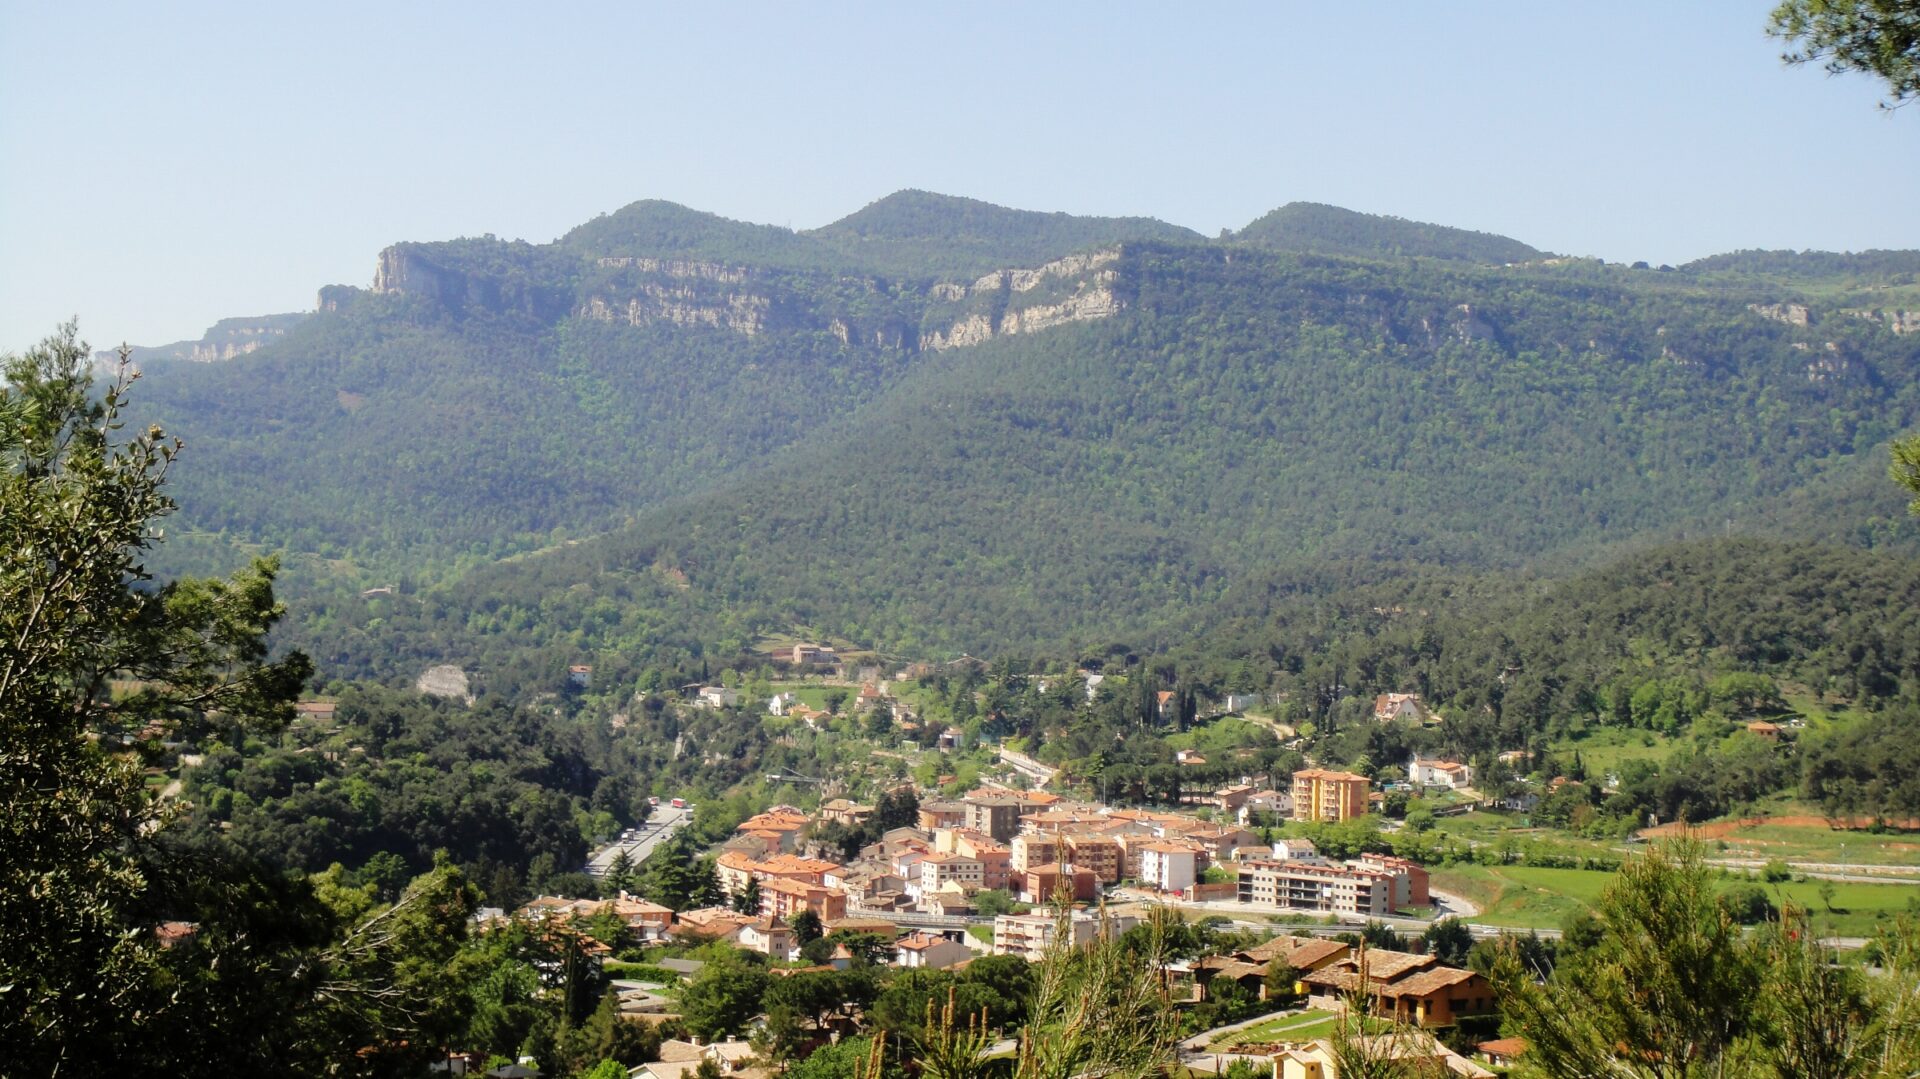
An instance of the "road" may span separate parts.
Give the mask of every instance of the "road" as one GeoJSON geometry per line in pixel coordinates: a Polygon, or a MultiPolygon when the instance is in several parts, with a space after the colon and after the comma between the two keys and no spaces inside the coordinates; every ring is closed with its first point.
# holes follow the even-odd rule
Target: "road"
{"type": "Polygon", "coordinates": [[[632,863],[637,869],[655,849],[691,821],[691,810],[662,805],[654,808],[648,820],[612,843],[593,854],[584,871],[595,878],[605,877],[619,851],[626,850],[632,863]]]}

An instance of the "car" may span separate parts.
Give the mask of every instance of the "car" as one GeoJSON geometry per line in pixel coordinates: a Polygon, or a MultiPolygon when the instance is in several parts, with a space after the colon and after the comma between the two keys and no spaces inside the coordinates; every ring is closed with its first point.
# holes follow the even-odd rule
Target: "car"
{"type": "Polygon", "coordinates": [[[686,803],[684,799],[676,797],[671,800],[671,807],[678,809],[682,809],[686,808],[686,803]]]}
{"type": "Polygon", "coordinates": [[[661,800],[657,797],[648,797],[648,804],[653,807],[659,806],[661,800]]]}

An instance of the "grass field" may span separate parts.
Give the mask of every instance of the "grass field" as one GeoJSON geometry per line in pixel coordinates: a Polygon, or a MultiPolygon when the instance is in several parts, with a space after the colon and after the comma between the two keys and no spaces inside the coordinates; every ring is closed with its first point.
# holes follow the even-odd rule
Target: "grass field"
{"type": "Polygon", "coordinates": [[[1209,1049],[1224,1050],[1240,1044],[1282,1041],[1303,1041],[1324,1036],[1330,1032],[1337,1017],[1333,1012],[1317,1010],[1284,1013],[1266,1021],[1229,1033],[1210,1043],[1209,1049]]]}
{"type": "Polygon", "coordinates": [[[1555,756],[1570,758],[1577,750],[1588,775],[1597,778],[1618,770],[1625,761],[1637,759],[1663,760],[1670,755],[1674,740],[1660,733],[1644,730],[1607,727],[1591,731],[1580,738],[1567,740],[1554,745],[1551,750],[1555,756]]]}
{"type": "MultiPolygon", "coordinates": [[[[1570,915],[1592,906],[1614,874],[1608,872],[1514,866],[1467,866],[1432,870],[1432,887],[1463,896],[1481,906],[1482,914],[1471,920],[1483,924],[1524,929],[1559,927],[1570,915]]],[[[1825,935],[1858,937],[1870,935],[1881,921],[1908,909],[1910,902],[1920,898],[1920,888],[1912,884],[1874,884],[1809,880],[1762,885],[1776,905],[1790,904],[1808,912],[1816,930],[1825,935]],[[1821,889],[1831,886],[1830,906],[1821,889]]],[[[1727,878],[1725,887],[1743,882],[1737,878],[1727,878]]]]}
{"type": "Polygon", "coordinates": [[[1613,874],[1601,871],[1504,866],[1463,866],[1431,870],[1431,887],[1466,898],[1481,908],[1481,914],[1471,920],[1484,924],[1525,929],[1558,927],[1575,912],[1590,908],[1613,874]]]}

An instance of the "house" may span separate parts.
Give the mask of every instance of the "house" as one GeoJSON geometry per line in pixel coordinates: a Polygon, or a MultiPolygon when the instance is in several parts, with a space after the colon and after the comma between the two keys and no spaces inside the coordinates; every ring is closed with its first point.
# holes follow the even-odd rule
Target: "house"
{"type": "Polygon", "coordinates": [[[1528,1046],[1526,1039],[1518,1037],[1507,1037],[1479,1043],[1475,1046],[1477,1057],[1496,1067],[1510,1067],[1518,1063],[1520,1057],[1528,1046]]]}
{"type": "Polygon", "coordinates": [[[1292,776],[1293,786],[1294,820],[1339,822],[1368,813],[1371,783],[1366,777],[1351,773],[1315,768],[1294,772],[1292,776]]]}
{"type": "Polygon", "coordinates": [[[1417,753],[1409,759],[1408,768],[1409,782],[1419,786],[1437,786],[1455,790],[1471,787],[1474,777],[1474,770],[1470,765],[1450,760],[1422,758],[1417,753]]]}
{"type": "Polygon", "coordinates": [[[1384,693],[1377,696],[1374,705],[1374,719],[1382,723],[1402,719],[1410,719],[1425,723],[1431,715],[1419,694],[1384,693]]]}
{"type": "MultiPolygon", "coordinates": [[[[1391,1059],[1405,1061],[1408,1074],[1457,1076],[1461,1079],[1495,1079],[1495,1074],[1450,1050],[1432,1036],[1423,1032],[1409,1032],[1358,1036],[1368,1059],[1391,1059]]],[[[1307,1045],[1286,1048],[1273,1057],[1273,1079],[1340,1079],[1336,1047],[1330,1039],[1319,1039],[1307,1045]]]]}
{"type": "Polygon", "coordinates": [[[1238,712],[1258,706],[1262,699],[1260,694],[1254,693],[1229,693],[1222,699],[1222,706],[1227,713],[1238,712]]]}
{"type": "Polygon", "coordinates": [[[915,931],[895,942],[894,961],[896,966],[907,969],[943,969],[971,958],[972,952],[966,945],[943,937],[915,931]]]}
{"type": "Polygon", "coordinates": [[[1307,937],[1277,936],[1253,948],[1223,956],[1207,956],[1194,963],[1193,974],[1199,1000],[1203,998],[1214,980],[1224,978],[1237,983],[1252,998],[1262,1000],[1268,999],[1267,976],[1276,964],[1297,976],[1330,965],[1350,952],[1349,946],[1338,941],[1307,937]]]}
{"type": "Polygon", "coordinates": [[[1085,678],[1085,696],[1088,703],[1092,703],[1096,698],[1099,686],[1105,681],[1105,675],[1100,673],[1086,673],[1085,678]]]}
{"type": "Polygon", "coordinates": [[[1254,813],[1263,813],[1282,818],[1291,818],[1294,808],[1293,796],[1290,791],[1281,791],[1269,789],[1257,791],[1248,796],[1237,812],[1238,821],[1242,826],[1249,825],[1254,813]]]}
{"type": "Polygon", "coordinates": [[[337,703],[333,701],[324,701],[314,700],[297,702],[294,707],[296,719],[321,724],[332,724],[337,716],[337,703]]]}
{"type": "Polygon", "coordinates": [[[568,681],[570,685],[579,688],[587,688],[591,681],[593,670],[592,665],[569,665],[568,672],[568,681]]]}
{"type": "Polygon", "coordinates": [[[623,891],[614,899],[604,901],[603,908],[618,917],[644,940],[651,941],[664,939],[669,933],[675,921],[675,914],[670,908],[630,895],[623,891]]]}
{"type": "Polygon", "coordinates": [[[702,1064],[711,1060],[725,1075],[746,1070],[754,1060],[754,1050],[749,1042],[742,1040],[727,1040],[706,1044],[678,1039],[667,1039],[662,1042],[658,1051],[659,1060],[639,1065],[628,1070],[629,1079],[692,1079],[702,1064]]]}
{"type": "Polygon", "coordinates": [[[1756,720],[1745,724],[1745,730],[1769,741],[1777,741],[1780,736],[1781,728],[1772,722],[1756,720]]]}
{"type": "Polygon", "coordinates": [[[769,701],[768,706],[769,714],[778,717],[785,717],[799,703],[799,699],[795,693],[789,692],[776,693],[769,701]]]}
{"type": "Polygon", "coordinates": [[[1304,838],[1289,838],[1283,837],[1275,840],[1272,846],[1272,852],[1275,858],[1286,861],[1320,862],[1325,860],[1320,858],[1316,847],[1311,840],[1304,838]]]}
{"type": "Polygon", "coordinates": [[[738,929],[737,944],[745,950],[758,952],[776,960],[784,961],[790,958],[795,946],[793,931],[782,919],[771,917],[762,917],[747,922],[738,929]]]}
{"type": "Polygon", "coordinates": [[[790,662],[796,666],[812,667],[833,666],[837,661],[837,656],[833,648],[828,646],[803,643],[795,643],[790,655],[790,662]]]}
{"type": "Polygon", "coordinates": [[[1175,692],[1164,690],[1156,693],[1156,705],[1159,718],[1164,721],[1176,716],[1178,711],[1178,705],[1175,692]]]}
{"type": "Polygon", "coordinates": [[[964,747],[965,739],[965,731],[957,726],[948,726],[938,736],[936,742],[936,748],[943,750],[957,750],[964,747]]]}
{"type": "Polygon", "coordinates": [[[1313,1007],[1339,1009],[1349,994],[1360,990],[1373,998],[1372,1013],[1425,1027],[1453,1026],[1461,1017],[1486,1014],[1495,1010],[1494,990],[1486,978],[1475,972],[1441,965],[1436,956],[1375,949],[1366,949],[1300,977],[1313,1007]]]}
{"type": "Polygon", "coordinates": [[[1207,758],[1198,751],[1189,749],[1176,750],[1176,763],[1185,766],[1200,766],[1208,763],[1207,758]]]}
{"type": "Polygon", "coordinates": [[[1215,807],[1237,815],[1241,807],[1256,795],[1254,788],[1244,783],[1237,783],[1228,787],[1215,790],[1207,803],[1215,807]]]}
{"type": "Polygon", "coordinates": [[[711,941],[722,941],[737,945],[742,926],[755,919],[726,907],[709,907],[679,912],[671,934],[673,939],[703,943],[711,941]]]}
{"type": "Polygon", "coordinates": [[[737,706],[741,698],[740,690],[722,686],[703,686],[697,691],[698,702],[703,706],[715,708],[737,706]]]}
{"type": "Polygon", "coordinates": [[[834,799],[822,805],[819,812],[820,820],[826,823],[839,823],[851,827],[860,827],[875,813],[876,806],[856,804],[846,799],[834,799]]]}

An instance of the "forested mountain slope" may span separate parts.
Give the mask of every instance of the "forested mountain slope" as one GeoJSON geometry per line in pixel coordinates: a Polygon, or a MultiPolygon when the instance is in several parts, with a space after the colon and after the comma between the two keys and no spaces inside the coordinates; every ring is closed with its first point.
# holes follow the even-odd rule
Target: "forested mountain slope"
{"type": "MultiPolygon", "coordinates": [[[[1898,536],[1898,502],[1878,478],[1878,445],[1920,419],[1920,334],[1868,305],[1895,282],[1856,295],[1830,276],[1803,293],[1787,277],[1634,272],[1591,263],[1483,265],[1533,251],[1506,239],[1317,207],[1291,206],[1220,242],[1153,221],[1034,214],[906,191],[810,234],[736,222],[662,202],[635,203],[545,246],[478,238],[383,251],[371,289],[323,289],[321,310],[257,353],[219,365],[155,364],[136,401],[191,443],[178,525],[345,562],[299,562],[302,573],[345,574],[353,590],[394,577],[443,582],[412,615],[341,601],[312,616],[335,635],[304,642],[352,667],[376,661],[398,620],[468,618],[462,640],[509,632],[526,648],[700,647],[692,626],[736,640],[760,627],[811,624],[893,647],[973,650],[1193,631],[1234,583],[1270,569],[1339,558],[1462,567],[1575,566],[1661,538],[1749,530],[1872,543],[1898,536]],[[1262,250],[1324,243],[1365,257],[1262,250]],[[565,643],[534,627],[569,625],[565,643]]],[[[445,633],[407,649],[453,648],[445,633]]],[[[1877,253],[1861,273],[1901,263],[1877,253]]]]}
{"type": "Polygon", "coordinates": [[[1707,528],[1766,526],[1764,509],[1825,484],[1915,414],[1914,343],[1862,319],[1810,331],[1757,314],[1736,299],[1480,270],[1445,271],[1173,246],[1129,245],[1115,272],[1125,308],[1115,316],[946,353],[867,406],[858,422],[809,444],[808,452],[641,519],[631,528],[546,557],[583,568],[674,566],[733,605],[761,605],[766,616],[848,627],[882,640],[973,649],[1188,625],[1231,579],[1264,566],[1345,556],[1493,567],[1707,528]]]}

